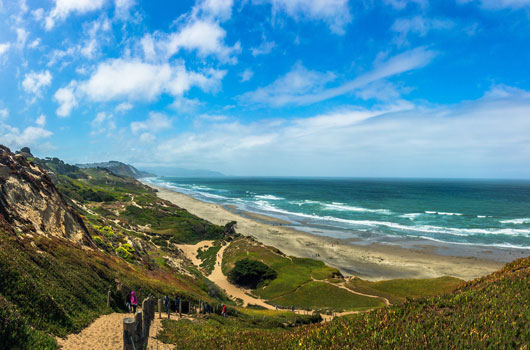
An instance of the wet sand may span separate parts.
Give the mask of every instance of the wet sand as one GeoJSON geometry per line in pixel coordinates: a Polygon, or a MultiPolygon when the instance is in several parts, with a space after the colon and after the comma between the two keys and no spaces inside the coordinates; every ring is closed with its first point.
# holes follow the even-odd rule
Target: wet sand
{"type": "Polygon", "coordinates": [[[380,244],[360,245],[350,241],[309,234],[281,225],[270,218],[265,220],[255,220],[245,213],[239,215],[219,205],[200,201],[189,196],[147,183],[145,184],[158,190],[159,197],[187,210],[191,213],[219,225],[223,225],[231,221],[237,221],[237,232],[244,235],[251,236],[262,243],[279,249],[286,254],[299,257],[318,259],[333,267],[337,268],[346,276],[355,276],[370,280],[377,280],[397,278],[431,278],[443,276],[451,276],[467,280],[482,276],[497,270],[503,266],[504,262],[488,259],[473,257],[442,255],[436,253],[431,249],[408,249],[393,245],[380,244]]]}

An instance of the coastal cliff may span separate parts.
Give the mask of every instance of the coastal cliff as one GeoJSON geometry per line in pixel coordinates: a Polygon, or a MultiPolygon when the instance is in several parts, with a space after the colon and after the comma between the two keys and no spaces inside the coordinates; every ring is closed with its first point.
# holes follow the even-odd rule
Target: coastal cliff
{"type": "Polygon", "coordinates": [[[30,235],[34,234],[64,238],[88,246],[94,246],[88,230],[79,214],[70,206],[54,184],[48,172],[26,158],[24,154],[14,154],[6,146],[0,146],[0,215],[17,233],[30,235]]]}

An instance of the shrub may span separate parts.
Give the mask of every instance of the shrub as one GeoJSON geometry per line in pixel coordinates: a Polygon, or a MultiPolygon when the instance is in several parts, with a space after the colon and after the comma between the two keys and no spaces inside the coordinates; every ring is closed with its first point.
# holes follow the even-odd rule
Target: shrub
{"type": "Polygon", "coordinates": [[[115,250],[119,257],[120,257],[125,260],[130,260],[132,257],[132,255],[127,249],[122,246],[120,246],[115,250]]]}
{"type": "Polygon", "coordinates": [[[278,273],[265,264],[259,261],[246,258],[236,262],[234,268],[229,273],[228,278],[232,283],[247,287],[254,289],[258,286],[276,278],[278,273]]]}
{"type": "Polygon", "coordinates": [[[93,238],[94,242],[97,245],[104,248],[105,244],[103,240],[100,236],[94,236],[93,238]]]}

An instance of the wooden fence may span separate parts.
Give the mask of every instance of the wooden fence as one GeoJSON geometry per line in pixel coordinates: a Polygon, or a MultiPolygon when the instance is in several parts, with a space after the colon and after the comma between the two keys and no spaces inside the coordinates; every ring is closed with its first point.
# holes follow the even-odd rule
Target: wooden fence
{"type": "Polygon", "coordinates": [[[143,300],[142,307],[142,311],[137,311],[133,318],[123,318],[123,336],[124,350],[142,350],[147,348],[151,323],[154,319],[155,313],[155,298],[151,296],[143,300]]]}

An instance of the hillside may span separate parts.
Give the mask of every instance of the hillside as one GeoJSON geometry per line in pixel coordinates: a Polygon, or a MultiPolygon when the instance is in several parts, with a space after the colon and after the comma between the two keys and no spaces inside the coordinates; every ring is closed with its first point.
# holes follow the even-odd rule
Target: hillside
{"type": "Polygon", "coordinates": [[[190,300],[206,300],[213,304],[231,303],[225,295],[201,274],[181,254],[173,242],[199,241],[205,237],[220,239],[224,230],[157,198],[154,192],[132,179],[119,177],[103,170],[60,167],[63,173],[68,172],[71,177],[62,174],[52,167],[43,168],[23,155],[15,155],[2,145],[0,152],[0,278],[0,344],[6,349],[52,349],[56,347],[54,337],[80,331],[101,314],[125,310],[125,297],[130,290],[136,290],[140,300],[150,294],[160,295],[168,293],[190,300]],[[112,290],[111,308],[106,305],[107,291],[112,290]]]}
{"type": "Polygon", "coordinates": [[[212,320],[193,325],[170,321],[166,322],[162,338],[167,342],[179,344],[179,349],[204,349],[208,348],[231,349],[445,349],[528,349],[530,342],[530,258],[525,258],[506,265],[503,269],[485,277],[469,282],[453,293],[441,296],[411,300],[404,303],[370,312],[337,318],[330,323],[300,327],[290,330],[275,331],[251,328],[243,324],[230,324],[226,326],[218,320],[212,320]]]}
{"type": "Polygon", "coordinates": [[[116,161],[109,161],[107,162],[96,163],[86,164],[76,164],[77,167],[86,169],[89,168],[99,168],[106,169],[110,171],[114,174],[120,176],[131,177],[136,179],[155,176],[155,175],[147,172],[141,171],[137,169],[131,165],[116,161]]]}

